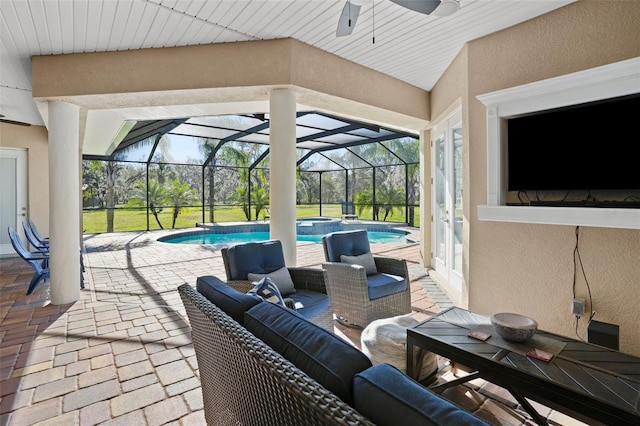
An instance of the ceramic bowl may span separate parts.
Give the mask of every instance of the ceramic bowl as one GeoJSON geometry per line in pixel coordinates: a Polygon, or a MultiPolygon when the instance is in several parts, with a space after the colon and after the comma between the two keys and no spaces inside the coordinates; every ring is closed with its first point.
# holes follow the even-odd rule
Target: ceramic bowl
{"type": "Polygon", "coordinates": [[[514,313],[496,313],[491,318],[491,323],[498,334],[505,340],[516,342],[522,342],[531,338],[537,329],[538,325],[536,321],[529,317],[514,313]]]}

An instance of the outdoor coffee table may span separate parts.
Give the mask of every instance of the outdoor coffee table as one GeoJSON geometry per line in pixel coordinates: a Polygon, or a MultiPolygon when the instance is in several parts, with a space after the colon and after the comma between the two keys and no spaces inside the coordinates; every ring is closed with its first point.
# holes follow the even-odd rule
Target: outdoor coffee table
{"type": "Polygon", "coordinates": [[[416,378],[416,367],[413,362],[415,346],[426,349],[467,367],[476,372],[431,389],[436,391],[480,377],[508,390],[538,424],[548,424],[524,397],[529,398],[576,418],[588,418],[611,425],[640,424],[640,358],[581,341],[538,330],[532,339],[523,343],[512,343],[505,341],[493,330],[489,318],[454,306],[407,330],[407,375],[416,378]],[[555,354],[548,363],[525,355],[532,346],[555,354]],[[483,341],[466,336],[470,331],[477,328],[491,332],[489,340],[483,341]]]}

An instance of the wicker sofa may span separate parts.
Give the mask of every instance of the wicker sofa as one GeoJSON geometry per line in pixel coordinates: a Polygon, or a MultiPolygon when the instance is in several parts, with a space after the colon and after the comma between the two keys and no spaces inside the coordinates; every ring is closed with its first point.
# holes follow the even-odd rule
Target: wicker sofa
{"type": "Polygon", "coordinates": [[[206,296],[186,283],[178,288],[192,329],[192,337],[200,374],[206,422],[211,425],[350,425],[395,424],[454,425],[487,425],[484,421],[465,411],[425,388],[388,364],[373,366],[363,354],[334,334],[310,322],[289,309],[267,302],[252,300],[251,296],[240,293],[213,277],[199,277],[197,286],[206,296]],[[320,367],[330,363],[330,375],[320,367]],[[214,297],[215,304],[206,297],[214,297]],[[348,352],[356,350],[360,355],[348,352]]]}

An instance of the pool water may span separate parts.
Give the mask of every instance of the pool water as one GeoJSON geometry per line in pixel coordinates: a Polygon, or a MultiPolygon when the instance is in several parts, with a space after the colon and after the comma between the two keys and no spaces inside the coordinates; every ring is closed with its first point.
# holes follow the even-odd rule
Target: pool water
{"type": "MultiPolygon", "coordinates": [[[[259,241],[270,240],[270,232],[251,232],[229,233],[224,234],[220,233],[206,233],[202,233],[171,237],[171,236],[162,238],[161,241],[168,243],[195,244],[212,244],[237,243],[259,241]]],[[[391,232],[369,231],[368,234],[370,243],[405,243],[412,242],[407,239],[405,232],[391,232]]],[[[310,242],[321,242],[322,235],[303,235],[297,234],[297,241],[310,242]]]]}

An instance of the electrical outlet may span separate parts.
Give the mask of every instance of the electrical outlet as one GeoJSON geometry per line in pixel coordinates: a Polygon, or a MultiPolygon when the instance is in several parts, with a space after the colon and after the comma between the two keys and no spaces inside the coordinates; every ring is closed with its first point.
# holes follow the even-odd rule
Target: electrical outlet
{"type": "Polygon", "coordinates": [[[585,305],[585,299],[583,298],[575,298],[572,300],[571,307],[571,314],[577,317],[581,317],[585,315],[586,308],[585,305]]]}

